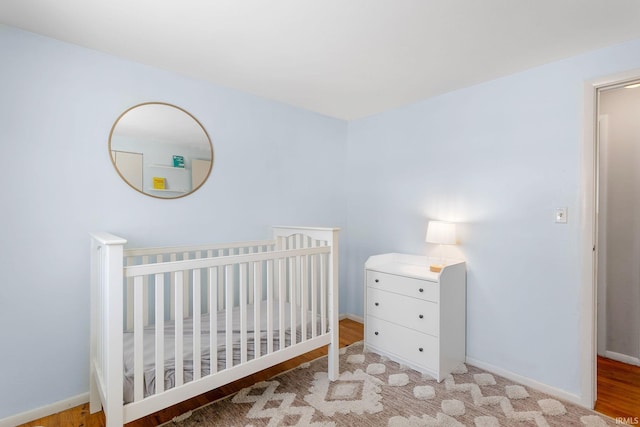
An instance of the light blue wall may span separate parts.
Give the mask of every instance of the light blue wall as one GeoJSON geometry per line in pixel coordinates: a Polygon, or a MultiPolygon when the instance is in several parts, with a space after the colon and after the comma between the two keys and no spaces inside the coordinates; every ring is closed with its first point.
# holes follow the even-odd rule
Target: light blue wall
{"type": "Polygon", "coordinates": [[[423,254],[431,249],[423,242],[428,218],[460,222],[461,251],[468,261],[467,356],[572,393],[580,395],[580,309],[581,266],[580,250],[581,228],[580,193],[584,86],[585,80],[640,67],[640,39],[636,41],[557,62],[350,123],[347,174],[348,225],[349,233],[348,312],[362,314],[362,283],[362,266],[369,255],[391,251],[423,254]],[[568,225],[554,224],[554,207],[569,207],[568,225]]]}
{"type": "Polygon", "coordinates": [[[0,25],[0,150],[3,159],[0,174],[3,195],[0,228],[0,269],[3,278],[0,287],[0,419],[88,392],[89,294],[89,231],[105,230],[128,238],[132,246],[233,241],[270,237],[270,225],[344,226],[346,222],[345,175],[347,123],[230,90],[0,25]],[[175,200],[159,200],[142,195],[123,183],[112,167],[107,147],[108,135],[114,120],[128,107],[146,101],[164,101],[183,107],[197,117],[212,137],[216,159],[209,181],[192,196],[175,200]]]}

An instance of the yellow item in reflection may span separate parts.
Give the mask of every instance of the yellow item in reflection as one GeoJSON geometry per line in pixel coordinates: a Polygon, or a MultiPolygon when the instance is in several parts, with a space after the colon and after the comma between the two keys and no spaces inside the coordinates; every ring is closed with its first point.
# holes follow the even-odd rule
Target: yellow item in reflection
{"type": "Polygon", "coordinates": [[[153,177],[153,188],[155,189],[164,190],[165,188],[165,178],[161,177],[153,177]]]}

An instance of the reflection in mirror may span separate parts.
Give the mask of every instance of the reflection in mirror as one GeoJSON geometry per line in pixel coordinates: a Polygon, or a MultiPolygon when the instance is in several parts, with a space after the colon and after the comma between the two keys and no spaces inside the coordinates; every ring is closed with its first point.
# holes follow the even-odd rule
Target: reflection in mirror
{"type": "Polygon", "coordinates": [[[112,128],[109,140],[109,148],[112,161],[120,176],[134,189],[150,196],[161,198],[177,198],[190,194],[204,184],[212,169],[213,157],[213,148],[209,137],[203,126],[191,114],[180,108],[166,103],[152,102],[134,106],[127,110],[117,119],[112,128]]]}

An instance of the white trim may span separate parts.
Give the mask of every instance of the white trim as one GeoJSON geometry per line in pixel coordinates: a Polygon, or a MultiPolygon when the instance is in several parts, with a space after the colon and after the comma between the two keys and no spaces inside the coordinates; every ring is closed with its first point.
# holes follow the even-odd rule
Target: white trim
{"type": "Polygon", "coordinates": [[[466,363],[502,377],[529,387],[536,390],[564,400],[578,405],[583,406],[580,396],[562,390],[512,372],[478,360],[466,356],[466,363]]]}
{"type": "Polygon", "coordinates": [[[594,216],[595,212],[595,126],[597,82],[586,82],[584,89],[584,118],[580,205],[582,213],[581,247],[582,271],[580,318],[581,355],[579,360],[581,376],[580,380],[581,398],[581,404],[593,410],[596,398],[596,330],[596,288],[594,268],[595,226],[594,216]]]}
{"type": "Polygon", "coordinates": [[[637,69],[588,81],[584,84],[583,115],[583,142],[580,197],[580,206],[582,211],[581,248],[582,284],[581,288],[580,325],[581,351],[580,363],[581,381],[581,405],[593,409],[597,395],[597,361],[596,357],[597,347],[596,303],[597,285],[595,279],[595,266],[594,259],[597,255],[595,248],[595,194],[596,190],[595,183],[596,116],[597,112],[596,98],[599,89],[604,87],[621,84],[627,81],[636,80],[640,77],[640,69],[637,69]]]}
{"type": "Polygon", "coordinates": [[[604,357],[620,362],[637,366],[640,366],[640,359],[635,357],[615,352],[610,351],[606,351],[604,357]]]}
{"type": "Polygon", "coordinates": [[[339,315],[339,320],[348,319],[359,323],[364,324],[364,318],[360,316],[354,314],[348,313],[344,313],[339,315]]]}
{"type": "Polygon", "coordinates": [[[12,427],[23,424],[58,413],[77,406],[85,404],[89,401],[89,393],[87,392],[51,404],[30,410],[14,415],[8,417],[0,420],[0,427],[12,427]]]}
{"type": "Polygon", "coordinates": [[[598,113],[598,123],[596,145],[596,179],[595,183],[596,187],[595,212],[596,230],[595,234],[596,244],[596,264],[595,268],[596,288],[597,354],[602,355],[606,354],[607,336],[607,276],[606,272],[607,262],[607,231],[606,227],[608,191],[608,142],[609,116],[598,113]]]}

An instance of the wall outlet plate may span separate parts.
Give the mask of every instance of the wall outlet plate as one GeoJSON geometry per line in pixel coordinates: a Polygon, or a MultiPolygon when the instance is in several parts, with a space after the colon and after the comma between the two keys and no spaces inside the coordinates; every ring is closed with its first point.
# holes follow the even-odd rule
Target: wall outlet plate
{"type": "Polygon", "coordinates": [[[555,209],[555,222],[557,223],[561,223],[566,224],[568,220],[567,217],[568,212],[568,208],[566,207],[560,207],[555,209]]]}

